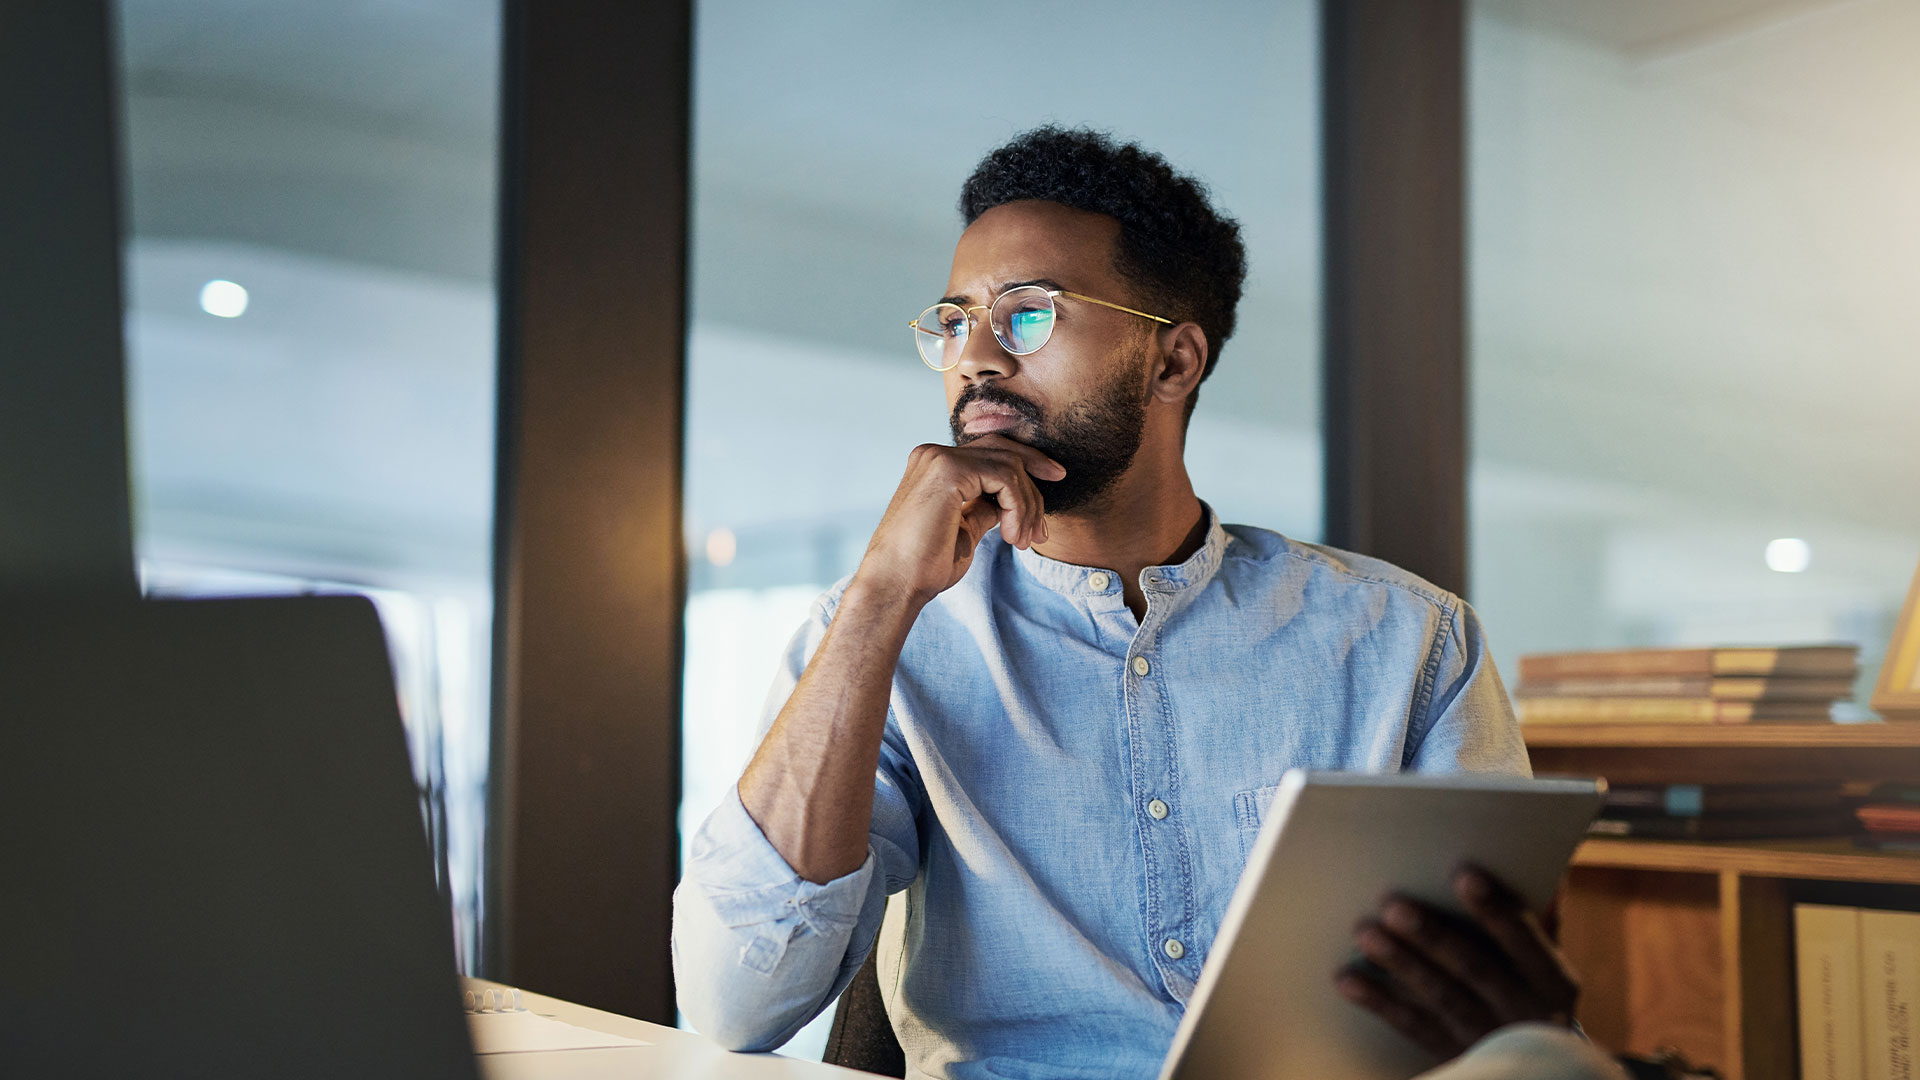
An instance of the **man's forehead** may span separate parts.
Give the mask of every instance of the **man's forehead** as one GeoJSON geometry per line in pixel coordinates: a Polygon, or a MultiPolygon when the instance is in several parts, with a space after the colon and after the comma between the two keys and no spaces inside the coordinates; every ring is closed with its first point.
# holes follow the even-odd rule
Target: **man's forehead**
{"type": "Polygon", "coordinates": [[[984,212],[963,234],[957,243],[947,289],[951,299],[982,303],[1012,284],[1036,282],[1078,290],[1092,290],[1115,282],[1112,257],[1119,230],[1119,221],[1106,215],[1078,210],[1051,202],[1025,201],[1005,204],[984,212]]]}

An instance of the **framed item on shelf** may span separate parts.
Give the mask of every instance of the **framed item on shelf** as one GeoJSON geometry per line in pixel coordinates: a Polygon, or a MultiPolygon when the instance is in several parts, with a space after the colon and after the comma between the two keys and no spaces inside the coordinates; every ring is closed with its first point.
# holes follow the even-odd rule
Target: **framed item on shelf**
{"type": "Polygon", "coordinates": [[[1873,709],[1889,720],[1920,720],[1920,570],[1918,570],[1894,630],[1871,703],[1873,709]]]}

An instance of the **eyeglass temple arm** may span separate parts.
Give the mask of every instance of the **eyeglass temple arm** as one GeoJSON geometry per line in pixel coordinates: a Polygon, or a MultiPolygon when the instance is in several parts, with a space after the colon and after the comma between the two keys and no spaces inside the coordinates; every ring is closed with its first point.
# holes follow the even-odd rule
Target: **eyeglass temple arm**
{"type": "Polygon", "coordinates": [[[1064,295],[1082,301],[1096,304],[1127,313],[1152,320],[1163,324],[1172,325],[1173,320],[1081,294],[1065,290],[1059,290],[1058,295],[1064,295]]]}

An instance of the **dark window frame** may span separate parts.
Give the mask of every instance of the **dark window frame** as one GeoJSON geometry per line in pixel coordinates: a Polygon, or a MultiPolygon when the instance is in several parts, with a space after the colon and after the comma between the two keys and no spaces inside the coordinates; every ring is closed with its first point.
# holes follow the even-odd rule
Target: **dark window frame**
{"type": "Polygon", "coordinates": [[[496,508],[494,722],[483,970],[493,977],[622,1014],[672,1024],[675,1014],[669,954],[670,896],[678,874],[682,633],[686,583],[682,521],[692,0],[631,4],[589,0],[507,0],[505,5],[501,160],[499,464],[496,508]]]}

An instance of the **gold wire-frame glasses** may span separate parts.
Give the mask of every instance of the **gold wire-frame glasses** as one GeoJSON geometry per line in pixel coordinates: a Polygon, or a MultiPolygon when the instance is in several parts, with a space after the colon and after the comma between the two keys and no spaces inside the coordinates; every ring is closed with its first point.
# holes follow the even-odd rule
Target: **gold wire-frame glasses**
{"type": "Polygon", "coordinates": [[[916,348],[926,366],[941,373],[957,366],[978,316],[973,313],[983,309],[988,311],[990,328],[1001,346],[1012,355],[1023,356],[1036,352],[1050,340],[1054,325],[1054,300],[1061,296],[1105,307],[1171,326],[1173,320],[1067,290],[1046,288],[1040,285],[1024,285],[1009,289],[993,300],[992,304],[967,307],[944,302],[930,306],[908,325],[915,331],[916,348]]]}

